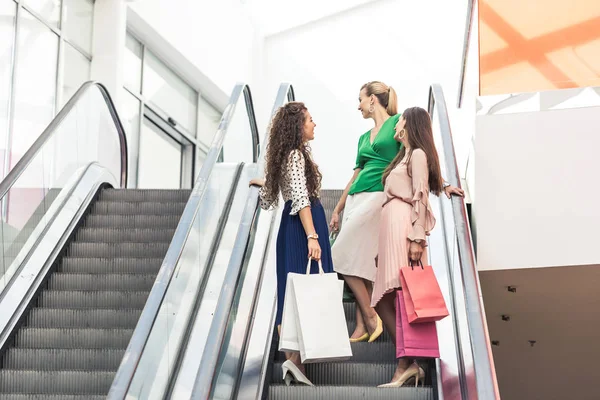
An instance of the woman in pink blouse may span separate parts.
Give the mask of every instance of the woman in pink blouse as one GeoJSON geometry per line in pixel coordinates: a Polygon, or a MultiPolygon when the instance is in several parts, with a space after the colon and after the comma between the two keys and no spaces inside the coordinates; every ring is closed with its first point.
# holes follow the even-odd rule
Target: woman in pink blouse
{"type": "MultiPolygon", "coordinates": [[[[439,195],[443,189],[443,184],[438,157],[434,142],[430,117],[426,110],[415,107],[405,110],[395,127],[395,139],[403,144],[402,149],[385,171],[383,175],[385,202],[382,210],[379,237],[378,266],[373,290],[372,303],[395,342],[396,328],[395,291],[401,289],[400,278],[400,268],[409,265],[410,260],[427,264],[426,238],[436,223],[429,201],[429,192],[439,195]]],[[[400,387],[410,378],[424,379],[424,372],[412,359],[400,358],[392,382],[380,387],[400,387]]]]}

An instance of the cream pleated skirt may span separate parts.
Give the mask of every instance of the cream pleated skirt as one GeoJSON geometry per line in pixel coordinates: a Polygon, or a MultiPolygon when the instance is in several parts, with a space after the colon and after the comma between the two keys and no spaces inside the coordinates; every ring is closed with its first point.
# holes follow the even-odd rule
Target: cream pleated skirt
{"type": "Polygon", "coordinates": [[[371,281],[375,281],[376,271],[375,258],[378,252],[381,210],[386,196],[382,192],[366,192],[348,196],[344,213],[341,229],[332,248],[332,255],[334,270],[341,274],[363,278],[371,281]]]}

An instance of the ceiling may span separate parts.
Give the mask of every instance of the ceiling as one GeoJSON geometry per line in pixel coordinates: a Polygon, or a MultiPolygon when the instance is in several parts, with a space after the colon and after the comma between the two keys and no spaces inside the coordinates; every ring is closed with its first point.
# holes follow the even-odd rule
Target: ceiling
{"type": "Polygon", "coordinates": [[[597,339],[600,335],[600,266],[594,265],[479,272],[491,340],[500,342],[497,346],[492,346],[501,396],[505,400],[557,400],[570,399],[585,400],[600,399],[600,393],[598,360],[600,360],[600,344],[597,339]],[[517,288],[515,293],[507,291],[508,285],[517,288]],[[508,315],[511,321],[502,321],[502,315],[508,315]],[[530,340],[536,342],[532,347],[530,340]]]}
{"type": "Polygon", "coordinates": [[[286,0],[240,0],[244,5],[255,26],[259,27],[262,33],[266,36],[275,34],[324,18],[331,17],[349,10],[362,6],[367,6],[372,3],[382,2],[387,0],[303,0],[302,2],[286,0]]]}

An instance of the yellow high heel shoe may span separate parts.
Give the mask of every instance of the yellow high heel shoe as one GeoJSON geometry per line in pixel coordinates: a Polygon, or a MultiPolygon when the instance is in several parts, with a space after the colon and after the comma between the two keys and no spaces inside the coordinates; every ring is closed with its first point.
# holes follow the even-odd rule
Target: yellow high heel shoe
{"type": "Polygon", "coordinates": [[[370,336],[368,341],[369,343],[373,342],[379,338],[383,332],[383,323],[380,317],[377,314],[377,326],[374,332],[370,336]]]}
{"type": "Polygon", "coordinates": [[[398,388],[402,386],[409,380],[413,378],[415,379],[415,387],[417,387],[420,380],[424,386],[425,377],[425,373],[423,369],[419,367],[415,362],[395,381],[391,382],[387,384],[379,385],[378,388],[398,388]]]}
{"type": "Polygon", "coordinates": [[[368,340],[370,337],[371,336],[367,333],[365,333],[365,334],[357,338],[350,338],[350,343],[354,343],[361,342],[368,340]]]}

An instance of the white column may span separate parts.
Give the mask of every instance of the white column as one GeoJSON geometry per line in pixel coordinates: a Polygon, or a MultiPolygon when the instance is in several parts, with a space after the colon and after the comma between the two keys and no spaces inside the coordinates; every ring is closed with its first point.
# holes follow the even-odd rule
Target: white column
{"type": "Polygon", "coordinates": [[[99,0],[95,1],[94,19],[93,42],[93,55],[91,73],[91,78],[105,85],[114,101],[118,109],[120,109],[120,100],[123,89],[124,54],[125,50],[126,31],[127,21],[126,16],[127,6],[125,1],[121,0],[99,0]]]}

